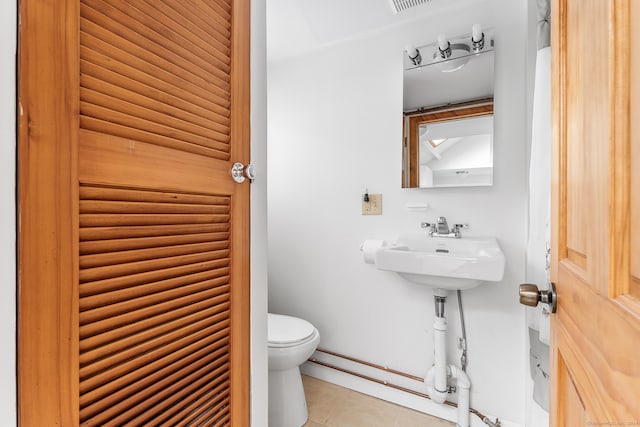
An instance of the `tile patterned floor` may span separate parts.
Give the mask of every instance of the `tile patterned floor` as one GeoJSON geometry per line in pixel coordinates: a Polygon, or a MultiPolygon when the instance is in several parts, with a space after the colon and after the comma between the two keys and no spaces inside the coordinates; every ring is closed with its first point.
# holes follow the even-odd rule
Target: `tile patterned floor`
{"type": "Polygon", "coordinates": [[[309,413],[309,421],[302,427],[451,427],[455,424],[398,405],[369,396],[308,376],[302,376],[309,413]]]}

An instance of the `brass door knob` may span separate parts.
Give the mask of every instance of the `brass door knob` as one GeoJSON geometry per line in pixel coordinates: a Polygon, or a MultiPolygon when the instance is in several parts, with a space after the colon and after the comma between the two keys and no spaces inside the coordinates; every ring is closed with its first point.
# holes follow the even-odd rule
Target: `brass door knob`
{"type": "Polygon", "coordinates": [[[555,285],[554,283],[550,283],[549,289],[541,291],[535,284],[521,284],[519,288],[519,299],[521,304],[529,306],[536,307],[540,301],[541,302],[549,305],[552,313],[555,313],[557,308],[557,299],[555,285]]]}

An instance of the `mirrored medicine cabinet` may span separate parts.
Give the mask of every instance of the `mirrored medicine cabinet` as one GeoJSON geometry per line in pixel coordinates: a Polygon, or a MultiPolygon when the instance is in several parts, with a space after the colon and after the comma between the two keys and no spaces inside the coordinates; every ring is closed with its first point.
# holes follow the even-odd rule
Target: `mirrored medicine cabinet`
{"type": "Polygon", "coordinates": [[[449,41],[449,56],[445,56],[438,43],[413,48],[414,58],[408,50],[404,52],[403,93],[403,146],[402,188],[466,187],[481,186],[491,186],[493,182],[493,135],[494,41],[492,32],[485,30],[482,48],[472,41],[471,35],[454,38],[449,41]]]}

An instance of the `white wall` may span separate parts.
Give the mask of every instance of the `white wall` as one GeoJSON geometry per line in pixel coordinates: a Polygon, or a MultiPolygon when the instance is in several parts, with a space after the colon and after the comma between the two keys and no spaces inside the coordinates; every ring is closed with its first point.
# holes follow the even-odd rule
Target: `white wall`
{"type": "MultiPolygon", "coordinates": [[[[432,334],[433,302],[430,290],[364,264],[359,249],[362,240],[376,238],[392,239],[399,232],[420,232],[419,223],[443,215],[452,223],[470,223],[467,235],[496,235],[508,261],[503,282],[486,284],[463,293],[468,338],[469,360],[468,372],[472,381],[472,407],[518,424],[524,424],[526,360],[523,310],[517,301],[517,285],[524,280],[526,221],[526,88],[525,83],[526,1],[498,0],[476,3],[448,16],[436,16],[268,65],[269,261],[269,311],[299,316],[312,322],[320,330],[322,347],[424,377],[433,360],[432,334]],[[494,187],[401,190],[402,49],[409,41],[418,46],[433,41],[441,30],[451,35],[468,33],[473,22],[496,28],[494,187]],[[359,214],[363,189],[383,194],[383,216],[364,216],[359,214]],[[432,209],[414,214],[403,207],[409,202],[427,202],[432,209]]],[[[384,397],[379,386],[348,379],[343,374],[308,368],[307,372],[384,397]]],[[[460,363],[455,341],[460,329],[454,296],[446,304],[451,335],[448,344],[451,363],[460,363]]],[[[392,398],[411,407],[415,399],[397,392],[392,398]]],[[[422,409],[436,413],[435,404],[428,403],[422,409]]]]}
{"type": "Polygon", "coordinates": [[[16,368],[15,364],[16,340],[16,283],[15,268],[16,264],[15,247],[15,152],[16,148],[15,121],[15,69],[16,39],[16,2],[6,1],[0,7],[0,61],[3,65],[0,69],[0,105],[0,270],[0,341],[2,350],[0,352],[0,426],[16,425],[16,368]]]}
{"type": "Polygon", "coordinates": [[[267,158],[266,89],[265,2],[261,0],[252,0],[251,5],[251,160],[258,170],[258,177],[251,185],[251,396],[251,426],[256,427],[266,427],[268,420],[268,384],[267,317],[267,158]]]}

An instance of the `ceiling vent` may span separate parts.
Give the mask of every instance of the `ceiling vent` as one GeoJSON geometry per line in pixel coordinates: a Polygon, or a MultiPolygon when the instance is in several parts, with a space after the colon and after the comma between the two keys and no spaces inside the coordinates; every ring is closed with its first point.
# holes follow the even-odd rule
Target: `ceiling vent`
{"type": "Polygon", "coordinates": [[[432,0],[389,0],[392,9],[394,13],[398,13],[411,8],[424,4],[428,3],[432,0]]]}

